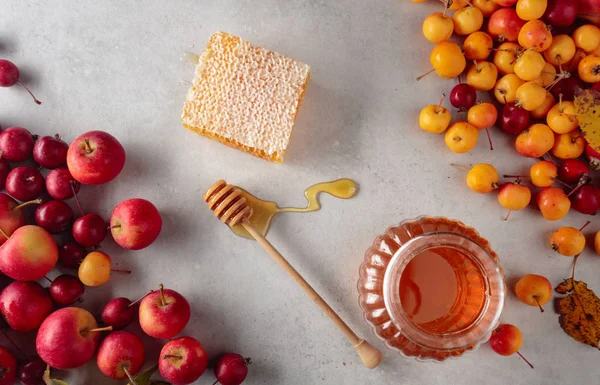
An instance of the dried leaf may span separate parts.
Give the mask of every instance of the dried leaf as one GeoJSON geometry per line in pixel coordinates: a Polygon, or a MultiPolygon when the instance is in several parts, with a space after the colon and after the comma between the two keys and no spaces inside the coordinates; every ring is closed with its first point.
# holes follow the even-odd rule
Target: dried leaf
{"type": "Polygon", "coordinates": [[[558,299],[557,304],[557,309],[560,315],[559,322],[564,331],[573,338],[583,343],[600,349],[599,345],[600,341],[600,300],[593,291],[588,288],[586,283],[581,281],[576,281],[571,278],[558,285],[555,289],[558,293],[565,294],[569,294],[565,297],[558,299]]]}
{"type": "Polygon", "coordinates": [[[594,90],[586,89],[587,90],[576,89],[574,102],[576,109],[576,113],[578,122],[587,142],[597,151],[600,151],[600,92],[594,90]]]}
{"type": "Polygon", "coordinates": [[[61,380],[53,379],[51,378],[50,373],[50,366],[48,365],[43,375],[42,379],[46,385],[68,385],[67,383],[61,380]]]}
{"type": "MultiPolygon", "coordinates": [[[[158,370],[158,365],[155,365],[151,367],[142,372],[133,378],[136,384],[137,385],[152,385],[152,383],[150,379],[153,374],[158,370]]],[[[127,385],[133,385],[129,381],[127,385]]]]}

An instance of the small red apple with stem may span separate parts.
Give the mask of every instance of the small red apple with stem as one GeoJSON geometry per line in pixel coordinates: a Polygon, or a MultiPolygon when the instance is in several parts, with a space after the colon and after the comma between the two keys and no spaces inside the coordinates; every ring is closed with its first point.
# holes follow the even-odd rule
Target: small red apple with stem
{"type": "Polygon", "coordinates": [[[215,368],[215,375],[219,384],[224,385],[240,385],[246,379],[248,372],[248,365],[252,363],[250,358],[245,358],[239,354],[233,353],[226,353],[220,357],[215,368]]]}
{"type": "Polygon", "coordinates": [[[10,328],[16,331],[21,332],[31,331],[39,327],[47,316],[52,312],[53,304],[51,297],[45,289],[37,282],[21,282],[17,281],[10,284],[0,292],[0,313],[10,328]]]}
{"type": "Polygon", "coordinates": [[[79,136],[70,145],[67,155],[67,165],[70,172],[75,179],[81,183],[86,184],[101,184],[106,183],[112,180],[120,173],[124,166],[126,158],[125,150],[118,140],[108,133],[101,131],[90,131],[79,136]]]}
{"type": "Polygon", "coordinates": [[[19,381],[24,385],[44,385],[43,378],[44,373],[47,367],[47,364],[41,360],[38,356],[23,362],[19,365],[18,376],[19,381]]]}
{"type": "Polygon", "coordinates": [[[142,330],[151,337],[167,339],[173,338],[183,330],[189,321],[191,312],[189,303],[183,296],[174,290],[166,289],[160,283],[159,290],[151,293],[142,300],[139,310],[139,320],[142,330]]]}
{"type": "Polygon", "coordinates": [[[135,305],[143,300],[148,294],[152,293],[152,290],[150,292],[137,300],[133,302],[127,298],[123,297],[115,298],[108,302],[104,308],[102,314],[102,320],[104,324],[112,326],[114,330],[118,330],[123,329],[129,325],[133,321],[136,310],[135,305]]]}
{"type": "Polygon", "coordinates": [[[60,200],[65,200],[71,198],[80,191],[81,184],[74,179],[67,168],[55,168],[47,174],[45,182],[46,190],[53,199],[60,200]]]}
{"type": "Polygon", "coordinates": [[[37,137],[32,135],[28,130],[22,127],[10,127],[3,130],[0,134],[0,151],[2,151],[2,157],[11,162],[22,162],[31,157],[34,145],[34,142],[37,137]]]}
{"type": "Polygon", "coordinates": [[[63,305],[70,305],[76,302],[84,293],[85,287],[81,281],[75,276],[67,274],[63,274],[53,280],[49,288],[50,297],[58,304],[63,305]]]}
{"type": "Polygon", "coordinates": [[[60,138],[59,133],[54,136],[45,136],[38,139],[33,146],[33,158],[36,163],[45,168],[52,169],[66,165],[66,157],[69,145],[60,138]]]}
{"type": "Polygon", "coordinates": [[[191,337],[182,337],[169,342],[162,348],[159,358],[159,372],[163,378],[175,385],[185,385],[190,384],[195,381],[205,372],[207,365],[207,356],[203,347],[200,342],[191,337]]]}
{"type": "Polygon", "coordinates": [[[110,220],[110,228],[114,239],[123,248],[134,250],[138,250],[147,247],[155,241],[161,231],[162,225],[162,220],[159,212],[152,203],[144,199],[134,198],[122,202],[116,206],[112,213],[110,220]]]}
{"type": "Polygon", "coordinates": [[[92,358],[97,347],[101,331],[111,330],[111,327],[99,328],[93,315],[83,308],[67,307],[54,312],[47,317],[42,324],[37,334],[36,345],[37,352],[41,359],[53,368],[64,370],[82,366],[92,358]]]}
{"type": "Polygon", "coordinates": [[[141,339],[134,334],[128,331],[116,331],[109,334],[102,342],[98,350],[97,359],[97,363],[98,367],[103,374],[108,377],[115,380],[122,380],[128,378],[132,384],[135,383],[132,376],[138,373],[143,366],[145,358],[144,345],[141,339]]]}
{"type": "Polygon", "coordinates": [[[0,385],[14,385],[16,381],[17,369],[18,364],[16,359],[12,353],[9,350],[2,346],[0,346],[0,385]]]}
{"type": "Polygon", "coordinates": [[[66,243],[59,248],[59,262],[63,267],[70,268],[77,268],[81,262],[87,254],[86,248],[73,241],[71,241],[66,243]]]}
{"type": "Polygon", "coordinates": [[[13,279],[21,281],[32,281],[41,279],[56,265],[58,258],[58,248],[55,241],[49,233],[41,227],[30,225],[26,225],[17,229],[0,248],[0,270],[6,275],[13,279]]]}

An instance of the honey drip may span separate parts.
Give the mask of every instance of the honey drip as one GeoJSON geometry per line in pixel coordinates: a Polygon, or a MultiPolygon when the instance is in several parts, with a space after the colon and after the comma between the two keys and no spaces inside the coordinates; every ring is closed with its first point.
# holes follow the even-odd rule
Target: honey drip
{"type": "MultiPolygon", "coordinates": [[[[252,208],[252,214],[249,220],[255,229],[265,237],[268,232],[274,217],[279,213],[288,212],[305,213],[319,210],[321,206],[318,198],[321,193],[326,193],[340,199],[348,199],[354,196],[357,191],[357,185],[353,180],[347,179],[339,179],[334,181],[315,184],[307,188],[304,193],[308,203],[306,207],[290,207],[280,208],[276,202],[263,200],[240,188],[243,197],[245,197],[248,203],[252,208]]],[[[230,228],[235,234],[249,239],[253,239],[247,231],[241,225],[237,225],[230,228]]]]}

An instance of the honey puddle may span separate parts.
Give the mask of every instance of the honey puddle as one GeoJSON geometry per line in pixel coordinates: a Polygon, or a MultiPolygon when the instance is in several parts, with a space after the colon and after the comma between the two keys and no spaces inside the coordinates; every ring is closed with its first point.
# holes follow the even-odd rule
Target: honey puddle
{"type": "MultiPolygon", "coordinates": [[[[307,188],[304,193],[308,203],[306,207],[302,208],[296,207],[290,207],[280,208],[276,202],[263,200],[240,188],[243,197],[247,199],[248,204],[252,207],[253,212],[250,218],[250,222],[259,233],[266,236],[274,217],[279,213],[290,212],[303,213],[316,211],[321,208],[318,197],[322,193],[326,193],[340,199],[348,199],[354,196],[357,191],[357,185],[352,179],[339,179],[334,181],[315,184],[307,188]]],[[[253,239],[249,233],[240,225],[230,228],[234,233],[242,237],[253,239]]]]}

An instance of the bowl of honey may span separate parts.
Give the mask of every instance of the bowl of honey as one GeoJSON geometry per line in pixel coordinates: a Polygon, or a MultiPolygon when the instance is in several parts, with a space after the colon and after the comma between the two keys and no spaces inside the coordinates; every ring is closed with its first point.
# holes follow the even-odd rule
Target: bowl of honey
{"type": "Polygon", "coordinates": [[[488,241],[479,235],[477,231],[459,221],[444,218],[424,216],[403,222],[390,228],[376,239],[366,253],[359,272],[359,302],[366,320],[372,327],[374,332],[388,347],[404,356],[423,361],[442,361],[449,358],[462,356],[488,340],[492,330],[497,326],[503,308],[506,289],[504,282],[504,276],[497,254],[492,250],[488,241]]]}

